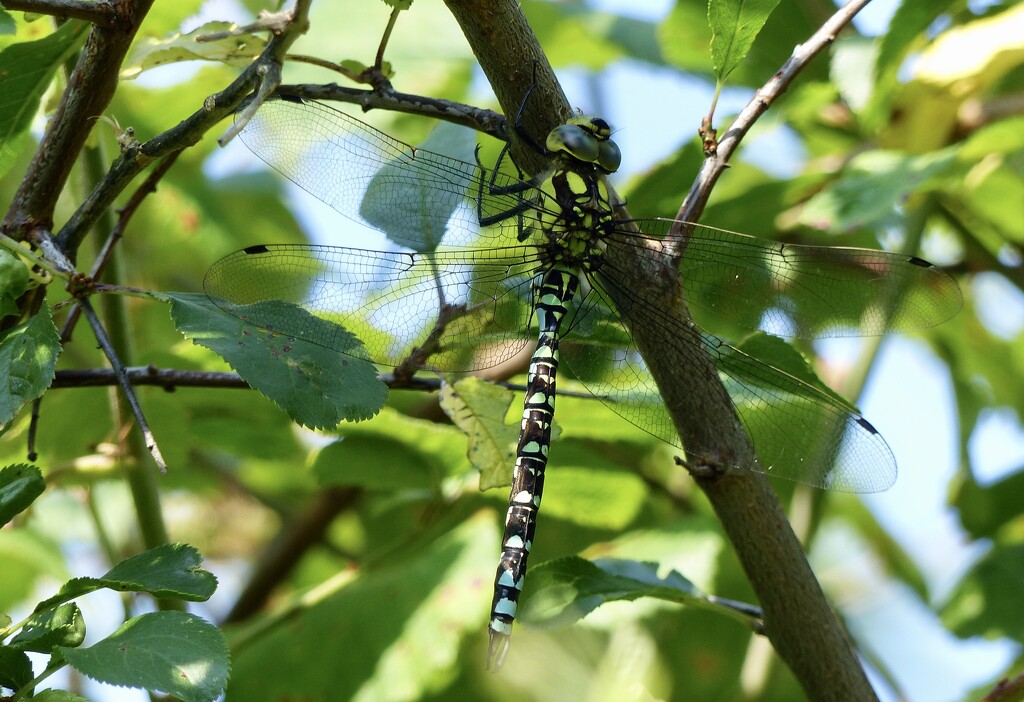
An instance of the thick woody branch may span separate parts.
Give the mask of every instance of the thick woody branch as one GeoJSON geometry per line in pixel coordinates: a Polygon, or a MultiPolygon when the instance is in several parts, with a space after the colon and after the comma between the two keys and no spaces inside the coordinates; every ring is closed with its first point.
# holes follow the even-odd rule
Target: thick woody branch
{"type": "Polygon", "coordinates": [[[94,124],[96,118],[104,113],[116,90],[119,68],[140,25],[154,0],[137,0],[132,3],[124,2],[113,5],[126,13],[110,26],[94,26],[79,56],[78,62],[68,79],[69,89],[65,91],[14,198],[3,224],[3,230],[14,238],[23,240],[34,227],[52,230],[54,206],[91,131],[82,125],[94,124]]]}
{"type": "MultiPolygon", "coordinates": [[[[719,517],[763,608],[767,635],[811,699],[843,701],[876,699],[852,646],[828,604],[776,496],[764,476],[748,470],[734,470],[721,477],[697,479],[719,517]]],[[[537,85],[520,121],[531,135],[542,135],[564,121],[570,110],[515,0],[445,0],[461,26],[507,115],[514,115],[531,85],[537,85]]],[[[690,456],[690,464],[753,466],[753,450],[709,357],[701,367],[683,357],[678,340],[666,344],[663,329],[629,329],[659,387],[684,445],[715,447],[714,455],[690,456]]],[[[759,92],[760,98],[722,140],[719,163],[706,166],[694,187],[696,194],[689,211],[696,218],[726,161],[748,128],[816,52],[821,50],[864,2],[860,0],[841,9],[759,92]]],[[[689,318],[677,271],[644,269],[639,259],[620,246],[607,255],[640,289],[637,294],[659,300],[659,308],[673,320],[666,327],[689,330],[690,343],[700,346],[699,331],[689,318]]],[[[517,152],[513,134],[513,156],[528,173],[542,172],[544,165],[528,148],[517,152]]]]}

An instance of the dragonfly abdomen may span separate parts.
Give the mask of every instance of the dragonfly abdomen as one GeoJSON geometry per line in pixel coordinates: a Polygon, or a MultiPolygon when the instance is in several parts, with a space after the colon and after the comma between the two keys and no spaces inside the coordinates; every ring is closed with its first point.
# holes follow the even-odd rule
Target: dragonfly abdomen
{"type": "Polygon", "coordinates": [[[522,420],[503,539],[501,557],[496,575],[489,630],[488,666],[500,667],[507,652],[509,638],[525,576],[543,489],[544,477],[551,440],[551,426],[554,410],[558,356],[558,333],[567,309],[579,286],[579,276],[574,270],[556,266],[544,272],[537,286],[535,312],[539,326],[538,344],[531,360],[522,420]]]}

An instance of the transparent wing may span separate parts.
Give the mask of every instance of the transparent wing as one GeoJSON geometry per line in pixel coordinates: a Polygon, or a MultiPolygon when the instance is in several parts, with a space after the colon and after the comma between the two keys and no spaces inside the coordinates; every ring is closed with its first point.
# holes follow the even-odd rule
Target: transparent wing
{"type": "Polygon", "coordinates": [[[464,371],[490,367],[510,358],[527,343],[531,316],[531,278],[537,264],[532,246],[412,254],[309,245],[258,245],[231,254],[212,265],[203,283],[207,294],[220,308],[253,324],[345,353],[346,347],[333,338],[303,322],[303,317],[263,319],[254,316],[254,303],[279,299],[299,306],[316,316],[343,326],[362,340],[371,361],[394,367],[429,342],[434,345],[427,365],[442,370],[464,371]]]}
{"type": "Polygon", "coordinates": [[[444,246],[458,247],[500,238],[506,243],[514,243],[519,232],[536,224],[535,208],[546,206],[547,196],[527,182],[465,161],[410,146],[330,106],[318,102],[276,98],[263,104],[240,133],[241,140],[258,156],[290,180],[353,221],[382,231],[398,243],[420,252],[444,246]],[[480,222],[496,224],[489,231],[480,233],[480,222]]]}
{"type": "Polygon", "coordinates": [[[563,358],[572,371],[594,395],[623,418],[664,441],[684,448],[693,455],[712,452],[713,446],[683,446],[658,389],[632,339],[608,310],[612,299],[618,300],[618,315],[629,323],[653,332],[654,347],[672,348],[684,361],[679,377],[691,377],[705,368],[701,354],[710,357],[753,442],[759,462],[753,467],[763,473],[827,489],[855,492],[876,492],[893,485],[897,470],[894,457],[881,435],[860,415],[842,401],[792,375],[770,365],[709,334],[700,331],[698,345],[689,341],[695,334],[649,301],[639,298],[630,287],[623,285],[610,263],[591,279],[594,285],[563,344],[563,358]]]}
{"type": "MultiPolygon", "coordinates": [[[[758,329],[778,336],[812,338],[844,336],[867,336],[932,327],[956,315],[963,303],[957,282],[942,270],[919,258],[876,250],[786,244],[701,225],[693,226],[678,267],[687,301],[698,320],[706,325],[725,324],[744,330],[758,329]]],[[[611,238],[636,249],[638,255],[654,259],[658,265],[668,264],[668,257],[661,253],[660,242],[677,223],[671,220],[652,219],[621,222],[611,238]]]]}

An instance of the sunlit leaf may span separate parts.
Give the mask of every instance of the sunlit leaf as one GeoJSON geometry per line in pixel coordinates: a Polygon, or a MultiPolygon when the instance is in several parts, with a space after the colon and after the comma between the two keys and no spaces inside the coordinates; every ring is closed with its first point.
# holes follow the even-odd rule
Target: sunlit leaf
{"type": "Polygon", "coordinates": [[[201,601],[208,600],[216,588],[216,578],[209,572],[201,568],[201,557],[195,548],[186,544],[166,544],[135,555],[117,564],[101,577],[76,577],[63,585],[57,594],[39,603],[35,611],[42,611],[99,589],[133,592],[147,592],[156,597],[201,601]]]}
{"type": "Polygon", "coordinates": [[[11,166],[32,119],[38,109],[40,99],[47,88],[54,73],[77,48],[90,26],[87,22],[72,20],[65,23],[50,35],[37,40],[11,44],[0,51],[0,65],[3,69],[0,73],[0,175],[6,172],[11,166]]]}
{"type": "Polygon", "coordinates": [[[93,679],[115,685],[133,687],[170,694],[186,702],[211,702],[221,695],[226,687],[230,665],[225,637],[217,627],[194,615],[182,612],[154,612],[131,619],[106,638],[87,648],[60,648],[62,655],[77,671],[93,679]]]}
{"type": "Polygon", "coordinates": [[[475,467],[481,471],[481,490],[510,485],[511,467],[515,458],[515,450],[519,435],[519,426],[506,424],[505,419],[514,398],[514,393],[499,386],[474,378],[467,378],[442,387],[440,398],[441,407],[449,417],[469,438],[467,456],[475,467]]]}
{"type": "Polygon", "coordinates": [[[10,521],[13,517],[27,508],[45,490],[45,483],[41,473],[38,468],[25,464],[18,464],[0,468],[0,527],[10,521]]]}
{"type": "Polygon", "coordinates": [[[19,650],[49,653],[57,646],[66,646],[77,647],[84,641],[86,632],[85,620],[76,603],[67,603],[54,609],[43,612],[29,620],[25,627],[10,641],[9,645],[19,650]]]}
{"type": "Polygon", "coordinates": [[[737,603],[733,607],[703,593],[694,584],[678,571],[673,570],[661,575],[658,564],[617,559],[603,559],[589,561],[575,556],[542,564],[531,571],[531,589],[522,609],[522,619],[530,623],[554,626],[567,624],[582,618],[604,603],[620,600],[632,600],[642,597],[651,597],[677,603],[716,608],[730,615],[748,619],[753,626],[760,615],[756,607],[737,603]]]}
{"type": "Polygon", "coordinates": [[[988,637],[1007,636],[1019,641],[1024,639],[1024,619],[1020,618],[1019,597],[1020,582],[1024,582],[1024,544],[995,545],[963,578],[947,601],[941,612],[943,623],[959,637],[982,636],[988,637]]]}
{"type": "Polygon", "coordinates": [[[172,315],[179,330],[193,341],[222,355],[246,381],[280,406],[297,423],[314,428],[333,427],[343,420],[356,421],[373,417],[383,405],[387,388],[378,380],[375,366],[364,359],[360,342],[341,327],[313,316],[296,306],[277,301],[258,303],[236,314],[227,314],[203,294],[166,294],[171,301],[172,315]],[[338,339],[336,348],[346,348],[350,353],[340,353],[320,345],[271,331],[275,320],[290,319],[298,315],[304,317],[300,327],[338,339]],[[252,319],[253,323],[245,323],[244,318],[252,319]]]}
{"type": "Polygon", "coordinates": [[[498,540],[497,523],[488,511],[467,519],[435,542],[420,545],[405,558],[382,568],[366,569],[359,578],[299,612],[284,626],[278,627],[246,647],[234,658],[232,683],[227,693],[228,702],[259,699],[376,700],[421,698],[446,689],[469,649],[467,639],[477,640],[484,629],[491,596],[488,577],[481,577],[482,572],[493,573],[498,540]],[[308,654],[311,648],[319,651],[315,657],[308,654]],[[269,666],[275,674],[264,675],[269,666]]]}
{"type": "Polygon", "coordinates": [[[121,71],[121,78],[134,79],[145,71],[162,66],[185,61],[201,60],[222,62],[232,66],[245,67],[266,47],[266,40],[260,35],[249,32],[240,32],[238,25],[228,22],[216,21],[207,23],[185,34],[175,32],[164,38],[151,38],[133,43],[133,50],[121,71]],[[208,38],[213,36],[217,36],[212,41],[208,38]]]}
{"type": "Polygon", "coordinates": [[[6,369],[0,380],[0,424],[10,421],[26,404],[41,396],[49,386],[54,376],[56,363],[61,351],[60,339],[47,306],[17,326],[0,333],[0,368],[6,369]]]}
{"type": "Polygon", "coordinates": [[[708,22],[712,30],[711,49],[715,73],[719,81],[723,81],[746,56],[758,34],[778,3],[778,0],[708,0],[708,22]]]}

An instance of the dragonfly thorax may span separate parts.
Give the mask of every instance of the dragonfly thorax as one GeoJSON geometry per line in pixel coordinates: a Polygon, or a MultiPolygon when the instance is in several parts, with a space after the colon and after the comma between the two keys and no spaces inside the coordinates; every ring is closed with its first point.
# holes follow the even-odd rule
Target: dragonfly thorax
{"type": "Polygon", "coordinates": [[[605,248],[604,233],[613,225],[613,214],[606,185],[598,173],[582,168],[582,172],[559,170],[551,177],[550,186],[558,207],[557,211],[548,211],[541,216],[542,226],[547,238],[547,245],[543,248],[547,262],[561,264],[574,269],[590,271],[596,269],[603,260],[605,248]]]}

